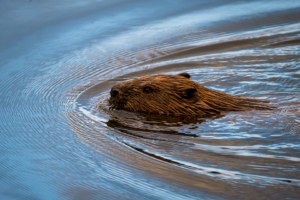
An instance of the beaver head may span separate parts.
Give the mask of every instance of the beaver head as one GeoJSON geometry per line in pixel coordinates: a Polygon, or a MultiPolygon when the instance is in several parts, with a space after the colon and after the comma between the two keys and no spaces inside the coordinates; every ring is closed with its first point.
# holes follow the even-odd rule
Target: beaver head
{"type": "Polygon", "coordinates": [[[119,109],[131,111],[172,115],[201,115],[215,113],[219,113],[222,111],[238,111],[254,109],[269,109],[269,107],[263,104],[261,100],[251,99],[239,97],[206,88],[195,82],[190,79],[190,75],[187,73],[181,73],[177,75],[161,75],[145,76],[118,84],[111,88],[109,102],[112,109],[119,109]]]}

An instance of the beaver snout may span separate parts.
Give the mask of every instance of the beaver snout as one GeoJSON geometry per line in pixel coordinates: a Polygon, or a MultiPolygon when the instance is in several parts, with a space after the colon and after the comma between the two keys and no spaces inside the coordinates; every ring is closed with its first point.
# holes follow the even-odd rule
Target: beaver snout
{"type": "Polygon", "coordinates": [[[113,88],[112,86],[110,93],[111,97],[115,97],[114,98],[118,96],[119,95],[119,91],[115,88],[117,87],[115,85],[113,88]]]}
{"type": "Polygon", "coordinates": [[[127,104],[127,99],[126,99],[121,91],[120,87],[116,86],[113,86],[110,91],[110,97],[108,102],[110,107],[109,109],[112,110],[117,109],[117,110],[121,109],[125,109],[127,104]]]}

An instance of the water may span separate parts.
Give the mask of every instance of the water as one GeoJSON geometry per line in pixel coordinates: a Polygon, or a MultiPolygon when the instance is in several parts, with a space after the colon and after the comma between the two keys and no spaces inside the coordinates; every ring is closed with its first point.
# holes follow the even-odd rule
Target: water
{"type": "Polygon", "coordinates": [[[94,1],[63,1],[40,2],[34,1],[0,1],[0,193],[0,199],[300,199],[300,56],[300,1],[187,1],[94,1]],[[270,111],[230,112],[203,118],[178,118],[109,110],[106,102],[111,87],[116,83],[145,75],[158,74],[176,74],[188,71],[193,80],[209,88],[232,94],[269,100],[277,109],[270,111]]]}

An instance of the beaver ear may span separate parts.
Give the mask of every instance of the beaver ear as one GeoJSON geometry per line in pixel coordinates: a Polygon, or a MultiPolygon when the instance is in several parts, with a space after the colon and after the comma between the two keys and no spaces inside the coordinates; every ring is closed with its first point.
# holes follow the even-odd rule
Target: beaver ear
{"type": "Polygon", "coordinates": [[[192,77],[190,75],[190,74],[183,72],[185,73],[180,73],[177,75],[182,76],[188,78],[192,77]]]}
{"type": "Polygon", "coordinates": [[[197,90],[193,88],[188,88],[190,89],[186,89],[182,95],[181,94],[182,98],[186,99],[190,102],[193,103],[197,101],[199,96],[199,94],[197,90]]]}

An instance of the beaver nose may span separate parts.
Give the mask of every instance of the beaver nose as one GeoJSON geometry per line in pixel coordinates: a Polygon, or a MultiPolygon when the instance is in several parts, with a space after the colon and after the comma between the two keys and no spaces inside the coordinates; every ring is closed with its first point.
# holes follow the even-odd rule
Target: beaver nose
{"type": "Polygon", "coordinates": [[[112,86],[110,93],[111,97],[117,97],[119,93],[119,92],[116,88],[116,86],[114,86],[113,88],[112,86]]]}

